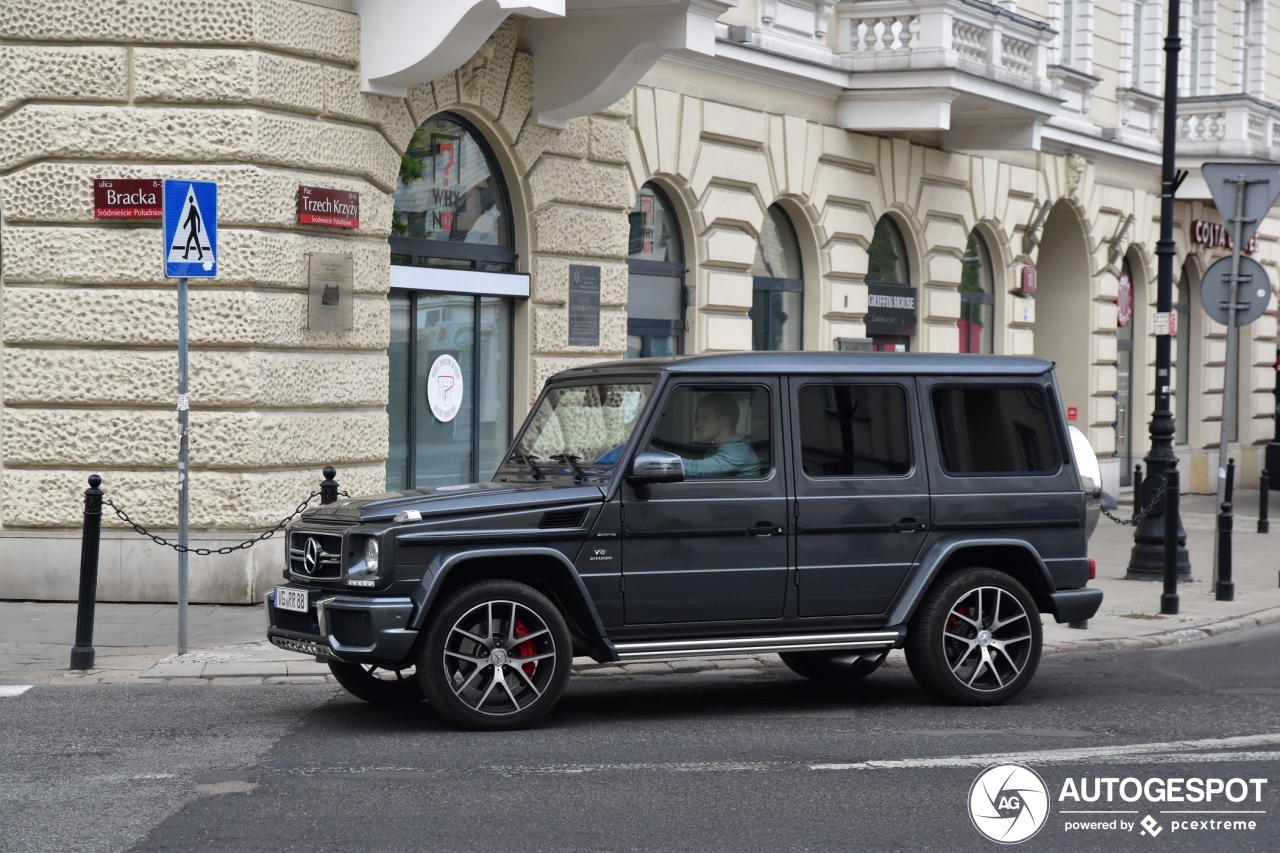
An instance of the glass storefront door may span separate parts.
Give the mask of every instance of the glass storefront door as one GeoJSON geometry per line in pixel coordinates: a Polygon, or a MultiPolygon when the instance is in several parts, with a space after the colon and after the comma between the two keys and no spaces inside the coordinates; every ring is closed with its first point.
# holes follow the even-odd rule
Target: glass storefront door
{"type": "Polygon", "coordinates": [[[417,291],[391,291],[390,393],[389,398],[390,444],[387,468],[389,490],[424,489],[482,481],[491,478],[510,440],[512,385],[512,304],[509,298],[417,291]],[[441,364],[435,375],[437,405],[433,408],[428,384],[432,379],[432,367],[441,364]],[[460,368],[454,376],[453,363],[460,368]]]}

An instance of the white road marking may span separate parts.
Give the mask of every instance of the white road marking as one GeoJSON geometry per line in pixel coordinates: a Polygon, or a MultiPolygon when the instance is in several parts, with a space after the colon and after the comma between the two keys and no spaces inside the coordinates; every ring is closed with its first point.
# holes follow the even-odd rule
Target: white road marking
{"type": "Polygon", "coordinates": [[[20,695],[31,689],[32,685],[0,685],[0,698],[9,697],[15,697],[20,695]]]}
{"type": "Polygon", "coordinates": [[[936,768],[981,767],[1007,763],[1028,764],[1063,763],[1158,763],[1280,760],[1280,751],[1242,751],[1247,748],[1280,744],[1280,733],[1237,737],[1068,749],[983,754],[963,756],[816,764],[808,765],[811,770],[923,769],[936,768]]]}

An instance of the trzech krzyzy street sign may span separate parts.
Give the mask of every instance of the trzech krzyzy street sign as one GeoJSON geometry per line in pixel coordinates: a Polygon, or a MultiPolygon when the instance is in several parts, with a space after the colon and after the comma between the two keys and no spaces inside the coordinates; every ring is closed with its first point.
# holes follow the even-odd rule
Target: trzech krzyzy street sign
{"type": "Polygon", "coordinates": [[[217,184],[212,182],[166,179],[163,187],[165,276],[170,278],[215,277],[217,273],[217,184]]]}

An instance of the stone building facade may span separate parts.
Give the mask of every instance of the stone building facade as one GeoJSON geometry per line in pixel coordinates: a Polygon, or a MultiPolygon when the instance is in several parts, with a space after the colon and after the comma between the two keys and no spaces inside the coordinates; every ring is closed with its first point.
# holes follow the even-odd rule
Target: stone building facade
{"type": "MultiPolygon", "coordinates": [[[[789,346],[813,350],[880,348],[1038,355],[1057,361],[1065,406],[1105,460],[1113,490],[1143,451],[1154,383],[1154,311],[1159,202],[1158,3],[1077,2],[1067,27],[1062,4],[797,0],[672,0],[680,38],[647,33],[622,4],[470,1],[406,4],[405,19],[436,10],[431,38],[395,34],[393,4],[339,0],[208,0],[197,5],[130,0],[105,13],[88,3],[11,0],[0,11],[0,597],[74,599],[81,495],[88,473],[100,473],[111,499],[159,531],[176,525],[176,293],[162,272],[158,221],[94,219],[93,180],[172,177],[217,181],[220,195],[219,275],[191,286],[192,541],[203,547],[231,544],[274,523],[313,490],[328,463],[352,494],[486,476],[479,441],[501,447],[552,372],[656,342],[686,353],[789,346]],[[432,444],[429,418],[397,370],[415,371],[426,334],[458,333],[446,315],[475,310],[469,338],[451,348],[483,384],[469,423],[470,473],[445,470],[456,445],[432,444]],[[499,245],[464,240],[459,257],[413,257],[415,228],[439,209],[408,209],[411,183],[449,189],[449,166],[464,153],[488,174],[466,228],[501,220],[499,245]],[[307,329],[307,259],[310,252],[352,255],[353,319],[349,333],[307,329]],[[304,184],[360,193],[359,229],[298,224],[295,196],[304,184]],[[598,345],[570,345],[568,301],[572,266],[600,269],[598,345]],[[881,329],[876,300],[912,290],[911,325],[881,329]],[[672,281],[677,308],[646,327],[642,289],[672,281]],[[674,235],[664,261],[650,247],[655,224],[674,235]],[[981,69],[963,37],[990,51],[981,69]]],[[[1205,267],[1225,250],[1195,243],[1195,222],[1220,222],[1197,175],[1203,159],[1274,158],[1280,138],[1280,61],[1244,37],[1243,56],[1187,74],[1189,113],[1178,116],[1196,172],[1178,198],[1179,269],[1186,268],[1185,413],[1179,448],[1191,490],[1213,490],[1226,332],[1203,315],[1195,293],[1205,267]]],[[[1257,476],[1262,446],[1274,436],[1276,326],[1274,297],[1266,316],[1244,331],[1236,445],[1245,483],[1257,476]]],[[[104,600],[173,600],[175,557],[107,517],[98,594],[104,600]]],[[[232,554],[192,559],[192,601],[250,602],[280,575],[283,544],[275,539],[232,554]]],[[[1266,221],[1255,255],[1275,277],[1280,220],[1266,221]]],[[[1207,26],[1226,44],[1235,8],[1223,3],[1207,26]]]]}

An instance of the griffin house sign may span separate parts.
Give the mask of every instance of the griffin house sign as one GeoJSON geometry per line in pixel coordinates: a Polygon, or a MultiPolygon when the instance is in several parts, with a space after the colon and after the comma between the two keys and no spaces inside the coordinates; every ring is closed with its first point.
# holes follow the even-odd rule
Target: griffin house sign
{"type": "Polygon", "coordinates": [[[359,227],[359,193],[328,188],[305,186],[299,186],[297,198],[298,222],[304,224],[355,229],[359,227]]]}
{"type": "Polygon", "coordinates": [[[880,335],[907,336],[914,334],[916,329],[916,303],[917,293],[916,288],[878,283],[868,283],[868,310],[864,320],[867,334],[880,335]]]}

